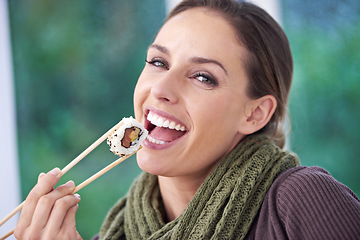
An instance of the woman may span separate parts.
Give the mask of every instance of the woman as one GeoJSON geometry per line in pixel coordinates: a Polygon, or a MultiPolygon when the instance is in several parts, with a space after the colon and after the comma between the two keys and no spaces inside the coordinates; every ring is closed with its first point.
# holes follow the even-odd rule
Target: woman
{"type": "MultiPolygon", "coordinates": [[[[283,125],[292,75],[292,58],[287,38],[276,22],[263,10],[249,3],[226,0],[185,0],[172,11],[147,52],[146,64],[135,88],[134,99],[135,117],[151,132],[137,156],[138,165],[145,171],[134,182],[127,196],[119,200],[108,214],[97,238],[102,239],[357,239],[360,235],[360,201],[349,189],[335,180],[324,169],[300,167],[296,155],[282,150],[284,143],[283,125]],[[181,130],[170,129],[170,125],[179,125],[181,130]]],[[[20,239],[82,239],[75,228],[75,214],[79,200],[79,195],[70,195],[75,185],[71,182],[52,190],[59,178],[59,169],[55,169],[49,173],[40,175],[38,183],[30,193],[27,199],[15,231],[15,236],[20,239]]]]}

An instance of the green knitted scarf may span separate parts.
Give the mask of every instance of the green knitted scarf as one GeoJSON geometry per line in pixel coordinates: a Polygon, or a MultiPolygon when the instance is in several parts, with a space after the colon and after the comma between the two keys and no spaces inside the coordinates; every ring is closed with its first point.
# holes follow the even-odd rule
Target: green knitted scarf
{"type": "Polygon", "coordinates": [[[131,239],[195,239],[244,239],[262,203],[267,191],[279,173],[288,168],[299,165],[299,159],[293,154],[282,150],[278,147],[267,137],[260,135],[244,138],[218,165],[199,188],[188,206],[180,216],[171,222],[164,223],[164,212],[157,177],[146,173],[141,174],[134,182],[126,198],[120,199],[110,211],[107,216],[100,231],[100,240],[131,239]]]}

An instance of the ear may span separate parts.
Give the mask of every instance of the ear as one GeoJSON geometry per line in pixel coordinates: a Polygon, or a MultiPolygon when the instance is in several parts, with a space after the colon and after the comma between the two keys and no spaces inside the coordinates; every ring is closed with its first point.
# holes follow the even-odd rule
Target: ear
{"type": "Polygon", "coordinates": [[[277,106],[277,102],[274,96],[270,95],[266,95],[261,98],[249,101],[245,109],[245,121],[242,125],[239,131],[244,134],[251,134],[261,129],[269,122],[275,111],[277,106]]]}

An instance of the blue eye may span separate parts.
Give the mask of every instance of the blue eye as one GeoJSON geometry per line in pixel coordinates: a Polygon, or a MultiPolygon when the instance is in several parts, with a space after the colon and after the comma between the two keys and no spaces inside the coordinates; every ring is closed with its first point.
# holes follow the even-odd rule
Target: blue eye
{"type": "Polygon", "coordinates": [[[163,60],[159,59],[153,59],[149,61],[148,60],[144,60],[147,61],[145,62],[153,66],[163,68],[167,70],[169,69],[168,66],[167,62],[163,60]]]}
{"type": "Polygon", "coordinates": [[[211,75],[206,73],[202,73],[200,72],[193,75],[193,78],[197,79],[199,81],[204,84],[211,86],[218,86],[218,81],[211,75]]]}

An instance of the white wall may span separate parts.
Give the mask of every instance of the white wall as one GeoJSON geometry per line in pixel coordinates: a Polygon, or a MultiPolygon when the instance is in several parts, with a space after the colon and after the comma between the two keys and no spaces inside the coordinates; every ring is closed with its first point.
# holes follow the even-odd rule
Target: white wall
{"type": "MultiPolygon", "coordinates": [[[[1,191],[0,196],[0,220],[4,217],[16,207],[20,202],[18,164],[17,162],[16,125],[14,95],[14,87],[12,75],[12,67],[11,48],[9,30],[8,11],[7,0],[0,0],[0,131],[1,135],[0,142],[0,187],[1,191]]],[[[16,225],[17,215],[0,227],[0,236],[6,233],[16,225]]],[[[14,239],[13,237],[7,239],[14,239]]]]}
{"type": "Polygon", "coordinates": [[[180,1],[181,3],[181,0],[166,0],[166,14],[170,12],[180,1]]]}
{"type": "Polygon", "coordinates": [[[282,15],[281,17],[281,2],[278,0],[252,0],[248,1],[251,2],[259,6],[268,12],[277,22],[281,24],[282,20],[281,22],[282,15]]]}

